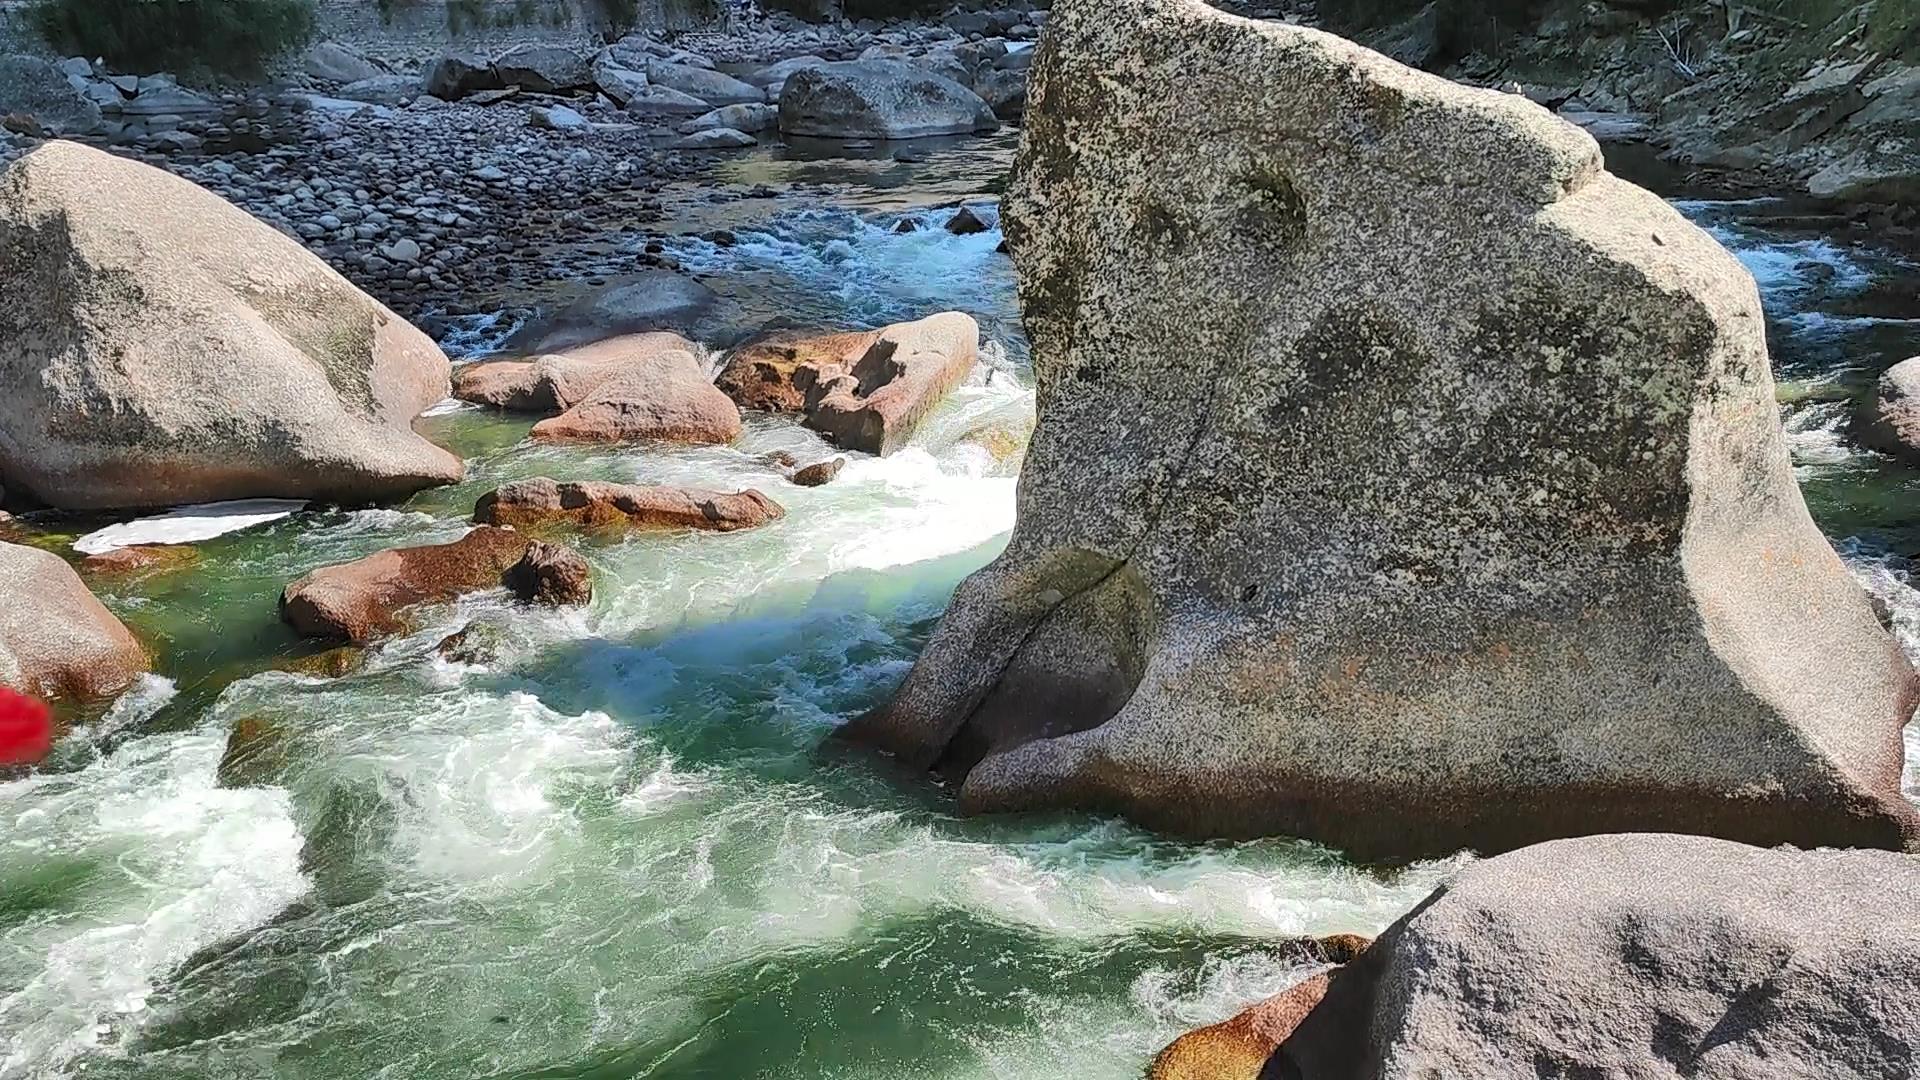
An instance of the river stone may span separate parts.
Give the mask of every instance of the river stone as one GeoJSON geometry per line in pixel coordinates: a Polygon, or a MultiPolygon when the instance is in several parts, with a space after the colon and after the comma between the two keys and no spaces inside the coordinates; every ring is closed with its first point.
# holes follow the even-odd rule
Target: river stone
{"type": "Polygon", "coordinates": [[[341,87],[337,92],[339,99],[389,106],[402,106],[421,94],[419,79],[410,76],[383,74],[378,76],[356,81],[341,87]]]}
{"type": "Polygon", "coordinates": [[[745,76],[744,81],[765,89],[770,98],[777,100],[786,82],[794,72],[806,68],[820,67],[829,63],[824,58],[814,55],[804,55],[783,60],[759,69],[745,76]]]}
{"type": "Polygon", "coordinates": [[[593,481],[559,482],[545,476],[509,483],[480,498],[473,517],[476,523],[531,528],[565,525],[596,529],[687,529],[728,532],[757,527],[784,518],[784,509],[756,489],[727,493],[667,486],[627,485],[593,481]]]}
{"type": "Polygon", "coordinates": [[[758,144],[754,136],[731,128],[717,127],[700,130],[680,137],[673,145],[680,149],[725,149],[751,147],[758,144]]]}
{"type": "Polygon", "coordinates": [[[648,117],[694,116],[711,111],[712,106],[705,100],[669,87],[650,84],[637,89],[624,104],[625,110],[636,115],[648,117]]]}
{"type": "Polygon", "coordinates": [[[1017,527],[1003,556],[965,582],[896,698],[846,729],[913,764],[958,774],[967,812],[1093,807],[1187,834],[1309,836],[1368,858],[1506,850],[1555,836],[1678,829],[1767,844],[1908,847],[1920,824],[1901,792],[1902,732],[1917,699],[1915,674],[1808,513],[1793,478],[1774,399],[1757,288],[1737,261],[1660,199],[1606,173],[1595,141],[1520,95],[1458,87],[1311,28],[1236,19],[1195,0],[1059,0],[1039,49],[1025,135],[1003,211],[1035,362],[1039,418],[1020,481],[1017,527]]]}
{"type": "Polygon", "coordinates": [[[677,130],[684,135],[719,128],[729,128],[739,132],[754,134],[770,130],[777,126],[778,112],[775,106],[762,103],[743,103],[721,107],[680,125],[677,130]]]}
{"type": "Polygon", "coordinates": [[[310,77],[327,83],[348,84],[381,77],[390,74],[385,69],[341,43],[334,41],[322,41],[312,46],[305,55],[303,62],[304,69],[310,77]]]}
{"type": "Polygon", "coordinates": [[[864,139],[905,139],[997,130],[998,121],[989,105],[967,87],[918,66],[899,60],[871,60],[833,63],[799,68],[786,80],[779,99],[779,129],[787,135],[864,139]]]}
{"type": "Polygon", "coordinates": [[[1265,1074],[1328,1080],[1413,1080],[1430,1077],[1716,1077],[1774,1080],[1838,1077],[1901,1080],[1913,1076],[1920,1049],[1920,860],[1886,852],[1764,850],[1713,839],[1667,835],[1611,835],[1546,843],[1468,867],[1332,978],[1324,998],[1284,1042],[1265,1074]]]}
{"type": "Polygon", "coordinates": [[[456,372],[452,393],[458,399],[511,411],[552,415],[573,408],[607,380],[628,367],[644,367],[665,354],[698,354],[696,345],[681,335],[670,332],[652,332],[616,337],[529,360],[487,361],[463,366],[456,372]]]}
{"type": "Polygon", "coordinates": [[[797,486],[810,487],[824,486],[837,478],[847,463],[847,459],[839,457],[818,462],[796,469],[788,479],[797,486]]]}
{"type": "Polygon", "coordinates": [[[43,699],[103,700],[118,694],[149,668],[146,651],[121,622],[89,591],[77,573],[58,555],[36,548],[0,541],[0,683],[43,699]]]}
{"type": "Polygon", "coordinates": [[[1859,442],[1873,449],[1910,461],[1920,462],[1920,356],[1898,362],[1880,376],[1873,400],[1854,417],[1852,433],[1859,442]]]}
{"type": "Polygon", "coordinates": [[[1018,120],[1024,115],[1028,85],[1028,72],[1019,70],[988,69],[980,73],[973,83],[974,90],[993,110],[996,116],[1003,120],[1018,120]]]}
{"type": "Polygon", "coordinates": [[[649,354],[643,362],[624,364],[563,414],[537,423],[529,434],[538,441],[613,443],[649,441],[695,444],[725,444],[737,438],[743,425],[736,404],[713,385],[703,364],[693,352],[667,351],[649,354]]]}
{"type": "Polygon", "coordinates": [[[528,43],[515,46],[495,59],[493,66],[500,85],[507,86],[517,85],[526,91],[537,93],[560,93],[592,85],[594,81],[591,62],[588,57],[563,47],[528,43]]]}
{"type": "Polygon", "coordinates": [[[878,331],[833,332],[829,331],[780,330],[749,341],[731,350],[715,384],[743,408],[763,411],[799,413],[805,410],[809,394],[823,375],[849,370],[880,336],[878,331]]]}
{"type": "Polygon", "coordinates": [[[32,117],[41,127],[65,134],[85,134],[99,129],[102,121],[100,106],[75,86],[66,74],[49,62],[33,56],[0,54],[0,115],[21,114],[32,117]]]}
{"type": "Polygon", "coordinates": [[[979,327],[971,317],[959,312],[947,312],[914,322],[885,327],[865,353],[844,372],[823,377],[809,394],[805,424],[842,447],[886,456],[905,445],[926,415],[971,372],[977,360],[979,327]]]}
{"type": "Polygon", "coordinates": [[[529,546],[524,556],[502,576],[502,584],[521,601],[553,606],[584,605],[592,600],[591,568],[585,559],[571,548],[545,541],[535,540],[529,546]]]}
{"type": "Polygon", "coordinates": [[[68,142],[50,142],[15,163],[0,178],[0,482],[61,508],[147,507],[278,496],[355,503],[396,498],[462,477],[461,460],[412,432],[413,418],[446,396],[449,362],[433,341],[361,292],[300,245],[201,188],[157,169],[68,142]]]}
{"type": "Polygon", "coordinates": [[[715,105],[743,103],[765,103],[766,93],[758,87],[724,74],[700,67],[654,60],[647,66],[647,75],[652,84],[677,90],[715,105]]]}
{"type": "Polygon", "coordinates": [[[448,602],[469,593],[502,587],[505,574],[523,560],[533,540],[511,529],[480,526],[453,543],[386,550],[354,562],[322,567],[286,586],[280,604],[281,616],[302,635],[361,644],[407,629],[406,610],[418,604],[448,602]]]}

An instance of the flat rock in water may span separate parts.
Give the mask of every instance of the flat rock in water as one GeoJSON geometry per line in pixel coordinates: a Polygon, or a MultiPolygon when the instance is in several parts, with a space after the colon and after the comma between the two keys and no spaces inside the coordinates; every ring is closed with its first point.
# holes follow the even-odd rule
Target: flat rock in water
{"type": "Polygon", "coordinates": [[[628,275],[591,290],[564,307],[531,320],[505,344],[509,350],[526,355],[555,353],[622,335],[659,330],[672,331],[701,340],[717,312],[719,298],[710,288],[691,278],[668,270],[654,269],[628,275]]]}
{"type": "Polygon", "coordinates": [[[683,136],[675,142],[674,147],[681,149],[722,149],[752,147],[758,144],[754,136],[728,128],[709,128],[683,136]]]}
{"type": "Polygon", "coordinates": [[[805,424],[844,448],[886,456],[905,445],[924,417],[971,372],[977,360],[979,326],[971,317],[955,311],[885,328],[866,351],[847,371],[822,378],[809,395],[805,424]]]}
{"type": "Polygon", "coordinates": [[[999,122],[989,105],[968,88],[928,69],[897,60],[862,60],[798,68],[785,82],[779,99],[779,128],[787,135],[859,139],[906,139],[997,130],[999,122]]]}
{"type": "Polygon", "coordinates": [[[481,525],[453,543],[387,550],[351,563],[323,567],[286,586],[280,604],[282,617],[304,636],[362,644],[406,629],[405,610],[419,604],[448,602],[469,593],[502,587],[507,572],[522,562],[534,540],[510,529],[481,525]]]}
{"type": "Polygon", "coordinates": [[[1772,384],[1757,288],[1739,262],[1660,199],[1608,174],[1594,139],[1519,95],[1460,87],[1308,27],[1237,19],[1196,0],[1057,0],[1036,62],[1023,145],[1002,207],[1040,387],[1039,420],[1020,479],[1019,520],[1004,555],[965,582],[896,698],[846,729],[911,763],[964,775],[960,805],[971,812],[1093,807],[1187,834],[1308,836],[1368,858],[1505,851],[1552,837],[1614,831],[1689,831],[1766,845],[1908,847],[1920,840],[1920,817],[1901,793],[1902,729],[1920,692],[1913,670],[1810,515],[1793,478],[1772,384]]]}
{"type": "Polygon", "coordinates": [[[52,141],[0,173],[0,248],[13,263],[0,282],[0,468],[8,484],[61,508],[152,507],[267,496],[359,503],[399,497],[462,477],[461,460],[413,433],[413,418],[447,396],[449,361],[432,340],[355,287],[301,245],[205,190],[160,170],[73,143],[52,141]]]}
{"type": "Polygon", "coordinates": [[[58,556],[42,549],[0,542],[0,683],[44,699],[105,700],[125,690],[150,666],[147,652],[124,625],[90,592],[74,569],[58,556]]]}
{"type": "Polygon", "coordinates": [[[680,125],[677,130],[685,135],[718,128],[727,128],[750,134],[772,130],[777,124],[777,107],[768,104],[746,103],[720,107],[680,125]]]}
{"type": "Polygon", "coordinates": [[[691,352],[660,352],[649,355],[642,363],[624,364],[563,414],[534,425],[531,438],[548,441],[610,443],[650,441],[698,444],[729,443],[741,433],[741,416],[735,403],[713,385],[699,359],[691,352]]]}
{"type": "Polygon", "coordinates": [[[560,524],[597,529],[688,529],[728,532],[757,527],[784,518],[784,509],[756,489],[726,493],[668,486],[628,485],[591,481],[561,482],[542,477],[512,482],[480,498],[473,519],[478,523],[530,528],[560,524]]]}
{"type": "Polygon", "coordinates": [[[697,347],[683,335],[667,331],[621,335],[528,360],[481,361],[456,370],[452,394],[458,399],[512,411],[551,415],[569,410],[584,400],[604,382],[627,368],[645,369],[666,354],[697,354],[697,347]]]}
{"type": "Polygon", "coordinates": [[[1323,998],[1289,1035],[1264,1074],[1331,1080],[1410,1080],[1433,1077],[1738,1077],[1747,1080],[1908,1077],[1920,1049],[1920,860],[1887,852],[1766,850],[1712,839],[1667,835],[1613,835],[1545,843],[1467,867],[1353,963],[1333,973],[1323,998]]]}

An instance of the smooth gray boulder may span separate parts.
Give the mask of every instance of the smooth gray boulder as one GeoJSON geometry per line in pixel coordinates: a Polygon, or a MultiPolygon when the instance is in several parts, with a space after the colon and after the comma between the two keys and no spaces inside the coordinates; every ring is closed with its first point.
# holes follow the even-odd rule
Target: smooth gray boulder
{"type": "Polygon", "coordinates": [[[32,56],[0,54],[0,115],[23,114],[31,117],[43,127],[62,134],[86,134],[99,128],[102,120],[100,105],[75,86],[66,73],[47,61],[32,56]]]}
{"type": "Polygon", "coordinates": [[[776,100],[788,79],[794,72],[805,68],[820,67],[829,63],[823,58],[812,54],[783,60],[759,69],[745,76],[744,81],[767,90],[769,97],[776,100]]]}
{"type": "Polygon", "coordinates": [[[1002,120],[1016,120],[1024,115],[1028,88],[1028,73],[1023,70],[1006,70],[991,68],[981,72],[973,84],[975,90],[1002,120]]]}
{"type": "Polygon", "coordinates": [[[834,63],[799,68],[786,80],[780,96],[780,131],[789,135],[835,138],[906,139],[997,130],[999,123],[990,106],[970,89],[929,70],[900,60],[871,60],[834,63]]]}
{"type": "Polygon", "coordinates": [[[674,148],[702,150],[742,148],[756,146],[758,141],[753,135],[727,127],[711,127],[697,130],[682,136],[674,142],[674,148]]]}
{"type": "Polygon", "coordinates": [[[415,77],[399,75],[382,75],[353,82],[339,88],[336,96],[341,99],[388,106],[401,106],[422,94],[420,81],[415,77]]]}
{"type": "Polygon", "coordinates": [[[117,695],[149,668],[149,657],[139,641],[89,590],[72,567],[51,551],[0,541],[0,684],[46,699],[96,701],[117,695]]]}
{"type": "Polygon", "coordinates": [[[1613,831],[1685,831],[1767,844],[1911,847],[1920,818],[1900,793],[1902,734],[1920,692],[1912,668],[1810,516],[1794,481],[1775,402],[1757,288],[1741,264],[1659,198],[1607,174],[1595,140],[1518,95],[1463,88],[1312,29],[1233,18],[1198,0],[1059,0],[1035,64],[1024,139],[1002,210],[1038,377],[1039,418],[1020,481],[1017,527],[1003,556],[965,582],[895,699],[847,729],[910,763],[963,776],[961,807],[971,812],[1094,807],[1188,834],[1309,836],[1369,858],[1505,850],[1561,836],[1613,831]]]}
{"type": "Polygon", "coordinates": [[[1920,461],[1920,357],[1913,357],[1898,363],[1883,373],[1877,383],[1874,396],[1854,417],[1852,432],[1856,440],[1872,449],[1909,461],[1920,461]]]}
{"type": "Polygon", "coordinates": [[[571,302],[524,325],[506,343],[507,352],[528,355],[557,353],[616,337],[653,331],[672,331],[700,340],[706,336],[719,299],[710,288],[691,278],[664,269],[649,269],[619,278],[587,292],[571,302]]]}
{"type": "Polygon", "coordinates": [[[648,117],[698,116],[711,111],[711,105],[704,100],[666,86],[650,84],[637,89],[624,104],[625,110],[636,115],[648,117]]]}
{"type": "Polygon", "coordinates": [[[334,41],[323,41],[311,46],[303,60],[303,67],[310,77],[328,83],[347,84],[380,77],[390,74],[387,70],[341,43],[334,41]]]}
{"type": "Polygon", "coordinates": [[[509,49],[495,59],[493,67],[501,86],[518,86],[527,91],[539,93],[561,93],[589,86],[594,82],[592,66],[589,57],[560,46],[532,44],[522,44],[509,49]]]}
{"type": "Polygon", "coordinates": [[[651,83],[677,90],[717,106],[741,103],[764,103],[767,95],[761,88],[724,74],[706,68],[654,60],[648,65],[647,74],[651,83]]]}
{"type": "Polygon", "coordinates": [[[1278,1048],[1262,1074],[1326,1080],[1421,1080],[1431,1077],[1690,1077],[1750,1080],[1908,1080],[1920,1062],[1920,860],[1887,852],[1766,850],[1705,838],[1652,834],[1602,836],[1541,844],[1469,867],[1332,977],[1321,1000],[1278,1048]]]}
{"type": "Polygon", "coordinates": [[[644,72],[623,67],[609,59],[602,58],[594,63],[592,70],[595,87],[617,105],[624,107],[637,95],[641,94],[650,83],[644,72]]]}
{"type": "Polygon", "coordinates": [[[678,129],[683,135],[718,128],[729,128],[750,134],[771,130],[777,126],[778,114],[776,107],[761,103],[744,103],[721,107],[681,124],[678,129]]]}
{"type": "Polygon", "coordinates": [[[157,169],[70,142],[55,141],[34,150],[0,173],[0,484],[61,508],[149,507],[270,496],[361,503],[396,498],[462,477],[461,460],[412,432],[413,419],[447,395],[449,362],[433,341],[356,288],[299,244],[202,188],[157,169]]]}

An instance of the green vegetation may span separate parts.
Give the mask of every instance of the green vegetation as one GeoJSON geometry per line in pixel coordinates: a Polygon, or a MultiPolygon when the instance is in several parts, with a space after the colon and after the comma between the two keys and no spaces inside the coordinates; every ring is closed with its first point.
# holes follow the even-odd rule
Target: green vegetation
{"type": "Polygon", "coordinates": [[[102,57],[116,70],[145,73],[163,70],[245,76],[259,75],[274,57],[306,45],[314,33],[314,0],[35,0],[26,12],[30,26],[54,48],[64,54],[102,57]]]}

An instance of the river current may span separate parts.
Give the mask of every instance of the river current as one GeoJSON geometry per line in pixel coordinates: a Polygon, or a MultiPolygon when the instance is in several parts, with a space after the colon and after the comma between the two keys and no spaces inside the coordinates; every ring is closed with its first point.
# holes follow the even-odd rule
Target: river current
{"type": "MultiPolygon", "coordinates": [[[[815,490],[787,486],[762,455],[781,448],[809,461],[831,451],[791,421],[752,417],[736,447],[674,450],[534,447],[526,422],[448,403],[421,426],[469,459],[468,481],[383,510],[310,510],[203,542],[198,567],[106,590],[106,602],[159,648],[161,673],[67,732],[45,769],[0,781],[0,1078],[471,1080],[475,1078],[1130,1078],[1173,1036],[1285,987],[1304,972],[1266,947],[1274,938],[1381,930],[1468,858],[1375,870],[1301,842],[1185,844],[1089,815],[963,820],[931,783],[826,742],[836,722],[883,700],[911,663],[955,584],[1005,543],[1033,400],[1031,372],[999,232],[951,237],[936,206],[964,198],[989,219],[1008,144],[944,144],[919,163],[757,154],[728,167],[739,184],[800,185],[807,194],[689,210],[665,252],[759,318],[868,326],[955,307],[979,316],[989,342],[981,370],[892,458],[855,458],[836,483],[815,490]],[[583,542],[598,594],[585,610],[529,611],[487,594],[432,612],[419,632],[380,646],[360,672],[334,679],[262,668],[309,652],[275,618],[283,584],[317,566],[460,535],[475,498],[507,479],[537,475],[764,489],[789,509],[785,520],[752,532],[583,542]],[[231,727],[244,720],[287,733],[283,751],[253,786],[222,786],[217,773],[231,727]],[[435,645],[465,627],[471,647],[449,660],[435,645]]],[[[1920,350],[1911,285],[1920,269],[1847,233],[1810,230],[1771,202],[1680,202],[1741,257],[1762,284],[1795,464],[1811,506],[1867,588],[1888,601],[1904,644],[1920,652],[1920,601],[1909,556],[1920,550],[1920,475],[1851,446],[1846,411],[1881,369],[1920,350]]],[[[439,320],[436,330],[458,360],[487,354],[513,327],[506,314],[439,320]]],[[[106,521],[51,520],[46,544],[62,547],[106,521]]]]}

